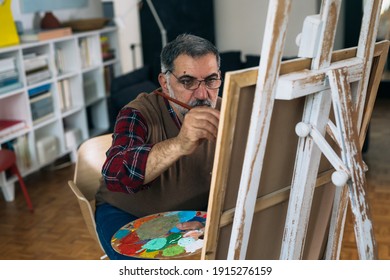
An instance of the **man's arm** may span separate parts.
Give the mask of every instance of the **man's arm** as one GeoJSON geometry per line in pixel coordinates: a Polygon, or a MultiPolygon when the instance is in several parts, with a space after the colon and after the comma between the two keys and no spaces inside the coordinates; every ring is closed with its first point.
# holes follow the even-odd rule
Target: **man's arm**
{"type": "Polygon", "coordinates": [[[113,144],[107,152],[107,157],[102,169],[102,175],[109,190],[128,193],[135,193],[141,190],[149,188],[149,186],[144,184],[144,176],[148,155],[153,145],[146,143],[147,135],[147,128],[146,123],[139,111],[129,108],[123,108],[118,115],[113,136],[113,144]]]}
{"type": "Polygon", "coordinates": [[[186,114],[178,136],[155,144],[151,150],[148,156],[146,167],[144,183],[147,184],[159,176],[182,156],[192,154],[203,140],[216,141],[219,119],[219,111],[208,107],[195,107],[186,114]]]}

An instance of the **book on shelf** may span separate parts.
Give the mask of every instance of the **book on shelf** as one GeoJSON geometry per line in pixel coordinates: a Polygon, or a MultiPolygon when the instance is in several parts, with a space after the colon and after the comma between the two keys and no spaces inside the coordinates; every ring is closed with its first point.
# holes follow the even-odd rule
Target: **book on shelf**
{"type": "Polygon", "coordinates": [[[0,87],[0,94],[2,94],[10,92],[14,90],[21,89],[22,89],[23,85],[20,81],[17,82],[6,86],[0,87]]]}
{"type": "Polygon", "coordinates": [[[0,119],[0,137],[3,137],[8,136],[8,135],[23,129],[26,128],[26,125],[24,121],[23,120],[11,119],[0,119]]]}
{"type": "Polygon", "coordinates": [[[3,80],[7,79],[8,78],[16,77],[18,76],[18,72],[14,69],[10,70],[4,71],[0,71],[0,81],[3,80]]]}
{"type": "MultiPolygon", "coordinates": [[[[48,105],[38,109],[36,109],[32,108],[31,113],[32,111],[32,117],[34,124],[35,124],[43,118],[45,118],[48,116],[53,116],[53,107],[52,105],[48,105]]],[[[51,104],[50,102],[49,104],[51,104]]]]}
{"type": "Polygon", "coordinates": [[[109,40],[107,36],[101,36],[100,39],[101,47],[102,59],[104,62],[110,60],[115,59],[115,50],[110,47],[110,45],[109,40]]]}
{"type": "Polygon", "coordinates": [[[1,146],[4,149],[8,149],[14,151],[16,156],[18,166],[21,171],[27,169],[31,167],[31,155],[30,150],[28,146],[28,138],[27,134],[24,134],[16,138],[3,143],[1,146]]]}
{"type": "Polygon", "coordinates": [[[42,54],[31,53],[23,55],[23,58],[25,70],[27,85],[29,85],[43,81],[48,79],[51,78],[51,73],[49,68],[48,59],[48,55],[46,54],[42,54]]]}
{"type": "Polygon", "coordinates": [[[31,167],[31,155],[30,150],[28,145],[28,141],[27,134],[18,137],[13,143],[14,150],[17,158],[18,167],[23,170],[23,169],[27,169],[31,167]]]}
{"type": "Polygon", "coordinates": [[[16,58],[14,57],[8,57],[4,58],[1,58],[0,61],[0,73],[9,71],[10,70],[15,70],[16,68],[16,58]]]}
{"type": "Polygon", "coordinates": [[[4,87],[15,83],[19,82],[19,77],[18,73],[14,70],[11,70],[6,72],[0,73],[0,87],[4,87]]]}
{"type": "Polygon", "coordinates": [[[90,39],[91,38],[82,38],[79,43],[80,52],[80,56],[82,61],[82,66],[83,68],[87,68],[93,65],[91,56],[90,51],[91,44],[90,39]]]}
{"type": "Polygon", "coordinates": [[[33,125],[36,125],[40,123],[50,119],[54,117],[54,113],[52,112],[50,113],[49,113],[45,115],[43,115],[38,118],[34,120],[33,121],[33,125]]]}
{"type": "Polygon", "coordinates": [[[59,38],[72,35],[72,29],[69,27],[61,27],[63,28],[59,28],[48,30],[28,30],[21,34],[20,37],[21,41],[26,43],[29,42],[43,41],[52,39],[59,38]]]}
{"type": "Polygon", "coordinates": [[[35,96],[32,98],[30,98],[30,105],[40,101],[43,100],[49,99],[50,100],[52,99],[52,95],[51,91],[50,91],[43,93],[37,96],[35,96]]]}
{"type": "Polygon", "coordinates": [[[63,49],[61,47],[57,47],[55,50],[55,63],[58,73],[62,74],[63,73],[65,72],[65,61],[63,49]]]}
{"type": "Polygon", "coordinates": [[[90,77],[91,78],[85,78],[83,82],[83,89],[85,101],[87,104],[93,100],[96,99],[97,95],[97,85],[96,80],[90,77]]]}
{"type": "Polygon", "coordinates": [[[109,65],[104,67],[104,82],[106,95],[109,96],[110,94],[112,80],[114,79],[114,73],[112,65],[109,65]]]}
{"type": "Polygon", "coordinates": [[[51,91],[48,91],[48,92],[41,94],[30,99],[30,106],[31,110],[32,118],[34,122],[54,112],[54,109],[52,95],[51,91]]]}
{"type": "Polygon", "coordinates": [[[45,54],[38,55],[34,53],[27,55],[25,55],[23,60],[24,62],[25,72],[28,73],[37,69],[46,68],[48,68],[48,56],[49,55],[45,54]]]}
{"type": "Polygon", "coordinates": [[[72,106],[72,100],[70,88],[70,81],[67,79],[65,79],[58,82],[58,88],[60,104],[61,111],[64,111],[70,109],[72,106]]]}
{"type": "Polygon", "coordinates": [[[7,92],[22,86],[21,85],[19,78],[19,74],[16,67],[16,58],[14,57],[6,57],[4,58],[0,58],[0,94],[7,92]]]}
{"type": "Polygon", "coordinates": [[[49,84],[45,84],[40,86],[39,86],[28,90],[28,94],[30,99],[34,97],[38,96],[49,91],[51,87],[51,85],[49,84]]]}
{"type": "Polygon", "coordinates": [[[26,74],[26,76],[27,84],[29,85],[43,81],[51,78],[51,74],[49,69],[45,68],[43,69],[39,69],[36,71],[26,74]]]}
{"type": "Polygon", "coordinates": [[[34,104],[35,103],[40,102],[42,100],[52,100],[52,95],[51,91],[50,91],[43,93],[37,96],[35,96],[31,98],[30,99],[30,105],[34,104]]]}
{"type": "Polygon", "coordinates": [[[60,109],[61,111],[65,111],[66,107],[65,109],[64,96],[62,82],[63,81],[59,81],[58,83],[57,81],[57,89],[59,100],[60,105],[60,109]]]}

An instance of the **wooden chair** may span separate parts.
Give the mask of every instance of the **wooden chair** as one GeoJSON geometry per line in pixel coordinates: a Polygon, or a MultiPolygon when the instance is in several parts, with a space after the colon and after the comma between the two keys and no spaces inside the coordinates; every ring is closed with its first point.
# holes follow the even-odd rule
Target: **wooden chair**
{"type": "Polygon", "coordinates": [[[4,172],[4,171],[8,170],[12,173],[17,176],[19,184],[22,190],[29,209],[32,213],[33,211],[33,206],[23,179],[20,173],[16,163],[16,156],[14,152],[10,150],[5,149],[1,149],[3,150],[0,150],[0,172],[4,172]]]}
{"type": "MultiPolygon", "coordinates": [[[[75,172],[73,181],[68,181],[69,186],[75,195],[79,204],[81,212],[88,230],[91,235],[98,243],[104,253],[104,250],[97,235],[94,215],[95,211],[95,194],[99,186],[99,180],[101,176],[101,168],[106,157],[105,152],[109,149],[111,142],[111,134],[104,135],[92,138],[82,143],[77,152],[77,158],[75,172]]],[[[100,258],[103,259],[108,256],[105,255],[100,258]]]]}

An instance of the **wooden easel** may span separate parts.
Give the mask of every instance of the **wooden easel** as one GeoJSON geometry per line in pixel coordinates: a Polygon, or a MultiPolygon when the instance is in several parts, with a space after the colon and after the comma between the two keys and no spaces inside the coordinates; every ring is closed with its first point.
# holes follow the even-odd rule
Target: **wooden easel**
{"type": "MultiPolygon", "coordinates": [[[[350,197],[352,211],[355,218],[355,232],[360,259],[376,259],[376,249],[369,209],[365,196],[365,169],[360,150],[367,128],[367,122],[362,120],[366,111],[370,118],[373,105],[365,102],[372,64],[379,13],[382,1],[368,1],[365,8],[359,43],[355,56],[332,62],[333,44],[341,0],[323,0],[320,15],[308,17],[303,29],[302,38],[303,42],[316,42],[313,46],[301,45],[300,54],[312,58],[309,70],[296,69],[283,75],[281,60],[291,0],[270,1],[260,63],[241,174],[235,209],[223,210],[228,177],[222,174],[221,169],[226,172],[232,159],[229,154],[222,150],[218,150],[218,145],[230,149],[234,131],[227,132],[228,127],[235,129],[233,119],[223,122],[218,141],[210,196],[204,248],[202,254],[202,259],[215,259],[219,248],[218,241],[219,237],[226,239],[226,234],[220,237],[220,228],[233,221],[226,259],[245,259],[255,212],[259,211],[261,201],[258,195],[261,191],[263,168],[270,128],[273,117],[275,100],[286,100],[305,99],[302,119],[298,124],[296,130],[299,137],[291,188],[272,193],[272,198],[280,203],[285,200],[287,194],[288,205],[279,259],[302,259],[315,187],[331,180],[338,186],[335,192],[332,217],[326,253],[326,257],[336,259],[339,255],[348,196],[350,197]],[[335,170],[319,173],[321,155],[325,155],[335,170]],[[325,138],[326,130],[336,144],[336,150],[340,150],[341,158],[325,138]],[[330,116],[332,101],[336,124],[331,121],[330,116]]],[[[234,103],[234,98],[222,103],[221,119],[228,118],[223,110],[230,110],[229,114],[237,118],[238,105],[234,103]]],[[[240,85],[229,84],[226,93],[237,91],[240,85]]],[[[300,68],[297,63],[290,68],[300,68]]],[[[230,82],[229,75],[225,81],[230,82]]]]}

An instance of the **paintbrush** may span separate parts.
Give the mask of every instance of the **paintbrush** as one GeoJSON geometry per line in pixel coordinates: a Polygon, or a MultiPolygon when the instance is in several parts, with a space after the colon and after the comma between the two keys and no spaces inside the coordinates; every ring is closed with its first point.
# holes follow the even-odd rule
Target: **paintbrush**
{"type": "Polygon", "coordinates": [[[192,107],[182,102],[167,95],[160,91],[156,90],[155,89],[154,93],[159,95],[166,99],[175,103],[189,110],[193,109],[192,108],[192,107]]]}

